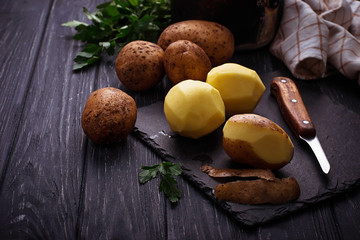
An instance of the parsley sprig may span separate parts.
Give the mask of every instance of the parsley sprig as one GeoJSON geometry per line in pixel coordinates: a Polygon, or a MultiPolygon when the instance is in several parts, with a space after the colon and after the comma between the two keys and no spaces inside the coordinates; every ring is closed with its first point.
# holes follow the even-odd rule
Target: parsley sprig
{"type": "Polygon", "coordinates": [[[75,20],[63,23],[62,26],[75,28],[77,32],[72,39],[83,41],[86,45],[82,51],[78,52],[74,60],[76,62],[73,67],[73,70],[78,70],[93,64],[100,59],[101,53],[105,51],[109,55],[114,55],[116,51],[120,49],[127,43],[134,40],[144,40],[153,41],[164,28],[169,25],[171,20],[170,7],[170,0],[112,0],[98,5],[96,12],[90,13],[88,9],[84,7],[83,11],[86,16],[91,22],[91,24],[75,20]]]}
{"type": "Polygon", "coordinates": [[[160,176],[159,191],[164,193],[169,200],[174,203],[178,201],[181,195],[181,190],[177,186],[177,180],[172,176],[177,176],[181,174],[182,170],[180,164],[172,163],[164,161],[160,164],[158,164],[151,166],[141,166],[142,171],[139,174],[139,181],[143,184],[156,177],[160,176]]]}

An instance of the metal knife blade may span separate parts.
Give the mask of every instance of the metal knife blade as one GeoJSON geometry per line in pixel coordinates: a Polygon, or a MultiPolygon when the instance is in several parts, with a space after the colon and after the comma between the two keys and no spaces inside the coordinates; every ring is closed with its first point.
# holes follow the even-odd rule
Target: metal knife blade
{"type": "Polygon", "coordinates": [[[278,105],[283,116],[285,120],[295,135],[309,144],[317,159],[323,172],[327,174],[330,170],[330,164],[326,156],[316,135],[316,130],[314,125],[307,111],[300,94],[295,83],[291,79],[284,77],[274,77],[271,83],[271,93],[276,97],[278,105]]]}

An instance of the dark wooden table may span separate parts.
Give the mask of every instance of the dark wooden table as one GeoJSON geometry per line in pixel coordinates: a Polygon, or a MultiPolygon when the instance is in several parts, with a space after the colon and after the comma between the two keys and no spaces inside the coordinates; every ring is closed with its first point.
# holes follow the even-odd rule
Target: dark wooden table
{"type": "MultiPolygon", "coordinates": [[[[357,188],[310,207],[259,226],[247,227],[237,221],[184,178],[179,177],[178,181],[183,193],[179,204],[173,205],[157,190],[158,182],[154,180],[144,185],[138,184],[138,174],[142,165],[158,164],[162,159],[135,137],[131,135],[122,143],[112,147],[96,146],[84,136],[80,121],[83,108],[89,94],[96,89],[108,86],[120,88],[134,97],[139,108],[163,99],[169,87],[167,79],[153,89],[144,93],[130,92],[117,80],[114,67],[114,58],[107,59],[93,68],[77,73],[72,72],[73,58],[82,45],[72,40],[73,30],[59,26],[64,22],[75,19],[86,21],[81,7],[85,6],[92,11],[101,0],[84,1],[49,0],[13,1],[0,0],[0,62],[0,232],[0,239],[287,239],[358,239],[360,235],[360,194],[357,188]]],[[[318,88],[334,101],[347,107],[349,111],[360,114],[360,91],[356,81],[347,79],[340,75],[307,83],[318,88]]],[[[282,63],[272,57],[265,48],[259,50],[235,54],[234,61],[256,70],[261,78],[269,72],[289,73],[282,63]]]]}

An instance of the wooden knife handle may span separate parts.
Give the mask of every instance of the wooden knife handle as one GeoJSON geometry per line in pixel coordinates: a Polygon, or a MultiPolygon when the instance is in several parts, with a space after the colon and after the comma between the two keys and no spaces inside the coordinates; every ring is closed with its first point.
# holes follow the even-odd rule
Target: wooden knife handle
{"type": "Polygon", "coordinates": [[[306,138],[310,138],[315,137],[316,133],[315,127],[307,111],[300,94],[297,88],[295,83],[290,79],[285,77],[274,77],[271,83],[271,92],[276,98],[281,112],[284,118],[291,129],[297,137],[301,136],[306,138]]]}

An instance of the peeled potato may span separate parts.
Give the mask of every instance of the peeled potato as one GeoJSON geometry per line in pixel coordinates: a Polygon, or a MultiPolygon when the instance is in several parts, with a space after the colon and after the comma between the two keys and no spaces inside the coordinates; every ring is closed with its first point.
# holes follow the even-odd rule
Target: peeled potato
{"type": "Polygon", "coordinates": [[[225,152],[229,155],[231,159],[237,162],[249,165],[256,168],[265,168],[273,170],[281,168],[290,162],[293,156],[294,151],[294,147],[288,135],[282,128],[272,121],[259,115],[253,114],[239,114],[231,117],[225,124],[223,130],[223,145],[225,152]]]}
{"type": "Polygon", "coordinates": [[[171,88],[165,98],[164,107],[164,112],[171,130],[182,136],[197,139],[206,135],[212,132],[220,126],[225,120],[225,108],[219,92],[217,90],[207,83],[195,80],[185,80],[171,88]]]}
{"type": "Polygon", "coordinates": [[[226,63],[212,69],[208,74],[206,82],[218,89],[223,99],[225,106],[227,116],[242,113],[252,113],[255,108],[260,100],[265,90],[265,87],[258,75],[254,70],[250,69],[238,64],[234,63],[226,63]]]}

